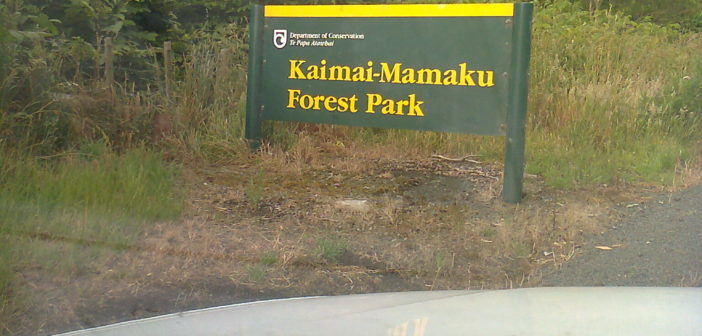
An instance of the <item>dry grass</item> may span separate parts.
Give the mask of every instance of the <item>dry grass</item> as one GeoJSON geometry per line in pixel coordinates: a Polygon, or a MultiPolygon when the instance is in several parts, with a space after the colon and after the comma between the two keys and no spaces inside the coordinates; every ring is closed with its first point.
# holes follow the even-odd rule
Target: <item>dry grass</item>
{"type": "MultiPolygon", "coordinates": [[[[499,201],[499,176],[483,176],[472,194],[463,195],[457,190],[447,190],[447,200],[434,195],[427,199],[413,191],[457,170],[453,165],[444,163],[434,171],[436,162],[426,160],[424,167],[415,160],[378,160],[372,165],[358,166],[355,156],[344,156],[344,148],[321,152],[324,146],[293,149],[294,155],[266,153],[260,155],[260,161],[236,168],[226,168],[212,174],[209,182],[198,187],[204,194],[193,198],[192,209],[197,209],[193,223],[207,223],[208,228],[179,227],[174,233],[159,235],[175,244],[199,249],[227,251],[228,256],[239,263],[252,264],[268,251],[276,251],[282,261],[276,265],[283,270],[302,264],[306,267],[324,262],[314,258],[315,243],[319,237],[337,236],[346,241],[351,252],[363,260],[360,264],[376,262],[384,264],[386,269],[423,278],[429,276],[432,288],[466,287],[466,282],[456,280],[470,274],[467,281],[487,287],[501,287],[493,282],[514,267],[526,278],[534,266],[551,262],[561,263],[572,255],[579,238],[583,233],[597,232],[607,201],[578,200],[544,201],[533,195],[534,199],[523,206],[509,207],[499,201]],[[257,208],[249,208],[245,188],[246,175],[261,169],[265,170],[266,181],[261,182],[264,195],[257,208]],[[338,208],[337,201],[348,198],[363,199],[370,203],[370,211],[338,208]],[[408,182],[401,175],[411,170],[418,177],[408,182]],[[303,160],[308,167],[303,171],[295,164],[303,160]],[[191,237],[196,232],[192,241],[179,241],[178,237],[191,237]],[[223,242],[219,236],[232,237],[223,242]]],[[[245,282],[246,272],[240,267],[234,279],[245,282]]],[[[227,269],[224,264],[216,269],[227,269]]]]}
{"type": "Polygon", "coordinates": [[[675,166],[675,174],[672,182],[668,189],[671,192],[687,188],[688,187],[694,185],[702,184],[702,142],[700,142],[696,148],[700,148],[697,154],[692,156],[692,158],[686,161],[680,162],[675,166]]]}
{"type": "MultiPolygon", "coordinates": [[[[73,325],[88,304],[95,304],[95,316],[121,305],[136,309],[133,318],[153,315],[157,306],[160,313],[208,305],[267,297],[411,290],[509,288],[538,285],[541,269],[559,266],[574,256],[588,234],[597,234],[616,216],[608,210],[613,204],[636,197],[636,189],[608,186],[568,192],[549,189],[538,175],[526,178],[527,197],[521,205],[505,205],[500,198],[501,175],[498,166],[450,161],[374,147],[367,149],[339,145],[331,140],[309,137],[287,153],[270,148],[233,165],[195,168],[184,173],[184,188],[190,191],[182,220],[156,222],[122,254],[107,251],[88,268],[99,272],[49,279],[36,272],[27,272],[39,295],[32,298],[34,312],[24,317],[30,321],[45,321],[47,330],[73,325]],[[339,244],[345,251],[330,259],[320,252],[320,244],[339,244]],[[339,207],[339,200],[366,200],[367,208],[339,207]],[[248,191],[252,182],[258,185],[261,194],[255,205],[248,191]],[[152,304],[143,307],[143,297],[149,297],[152,304]],[[51,300],[54,308],[40,308],[51,300]]],[[[69,244],[65,242],[39,241],[35,244],[69,244]]]]}
{"type": "Polygon", "coordinates": [[[692,272],[687,276],[682,278],[680,282],[680,287],[698,287],[702,286],[702,274],[701,274],[697,272],[692,273],[692,272]]]}

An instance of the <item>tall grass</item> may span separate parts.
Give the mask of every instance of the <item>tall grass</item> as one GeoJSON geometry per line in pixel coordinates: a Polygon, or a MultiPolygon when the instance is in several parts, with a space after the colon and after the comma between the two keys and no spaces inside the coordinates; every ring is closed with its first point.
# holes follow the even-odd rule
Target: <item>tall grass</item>
{"type": "Polygon", "coordinates": [[[139,149],[130,149],[120,156],[99,143],[82,146],[80,151],[63,155],[57,158],[45,159],[4,151],[0,159],[0,270],[0,317],[9,316],[17,301],[13,299],[24,289],[14,278],[14,272],[23,269],[32,269],[56,276],[72,276],[89,269],[102,250],[117,250],[129,246],[149,222],[177,218],[181,210],[183,196],[174,192],[173,186],[177,171],[171,167],[165,166],[158,155],[139,149]]]}
{"type": "Polygon", "coordinates": [[[177,83],[176,96],[168,103],[178,143],[188,155],[214,162],[231,160],[245,153],[248,149],[243,141],[246,81],[246,49],[245,30],[230,24],[212,35],[204,37],[190,49],[185,57],[181,73],[181,80],[177,83]]]}
{"type": "Polygon", "coordinates": [[[643,180],[667,182],[672,178],[673,168],[678,160],[686,160],[691,152],[692,140],[700,138],[699,84],[702,80],[699,70],[702,63],[698,56],[702,49],[700,38],[650,23],[637,23],[615,12],[578,10],[577,6],[564,1],[557,1],[551,6],[539,11],[535,19],[531,77],[529,121],[530,131],[527,150],[528,172],[543,175],[550,184],[565,187],[586,183],[605,183],[620,180],[643,180]]]}

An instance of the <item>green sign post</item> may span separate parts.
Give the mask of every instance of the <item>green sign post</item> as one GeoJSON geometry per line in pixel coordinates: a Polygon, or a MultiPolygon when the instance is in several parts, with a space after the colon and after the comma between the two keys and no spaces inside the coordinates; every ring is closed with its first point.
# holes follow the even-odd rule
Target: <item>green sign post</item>
{"type": "Polygon", "coordinates": [[[524,160],[524,133],[527,98],[527,78],[530,50],[531,20],[533,5],[529,3],[508,4],[474,4],[342,5],[252,5],[251,17],[246,137],[256,147],[261,136],[261,120],[291,121],[506,136],[506,150],[503,195],[505,202],[514,203],[521,201],[524,160]]]}

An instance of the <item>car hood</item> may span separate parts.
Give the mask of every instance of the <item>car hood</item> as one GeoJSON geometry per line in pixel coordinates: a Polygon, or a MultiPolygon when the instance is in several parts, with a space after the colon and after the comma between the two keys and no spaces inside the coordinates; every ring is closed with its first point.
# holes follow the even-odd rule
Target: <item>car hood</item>
{"type": "Polygon", "coordinates": [[[407,292],[285,299],[237,304],[172,314],[67,333],[61,336],[105,335],[378,335],[401,336],[458,335],[539,335],[637,335],[702,335],[702,288],[610,287],[580,288],[563,288],[546,287],[508,290],[407,292]]]}

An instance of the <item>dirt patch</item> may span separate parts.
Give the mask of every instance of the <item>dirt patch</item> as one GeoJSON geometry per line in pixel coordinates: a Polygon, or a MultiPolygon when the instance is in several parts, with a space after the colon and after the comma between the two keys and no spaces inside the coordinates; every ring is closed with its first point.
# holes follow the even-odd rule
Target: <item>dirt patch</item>
{"type": "Polygon", "coordinates": [[[77,307],[75,313],[79,318],[81,327],[87,328],[103,325],[106,320],[119,321],[126,319],[138,319],[158,315],[194,309],[223,305],[233,302],[247,302],[256,300],[295,296],[294,292],[282,290],[258,290],[246,286],[233,284],[229,279],[209,279],[206,283],[153,284],[137,293],[131,292],[119,292],[104,298],[93,306],[81,305],[77,307]]]}

